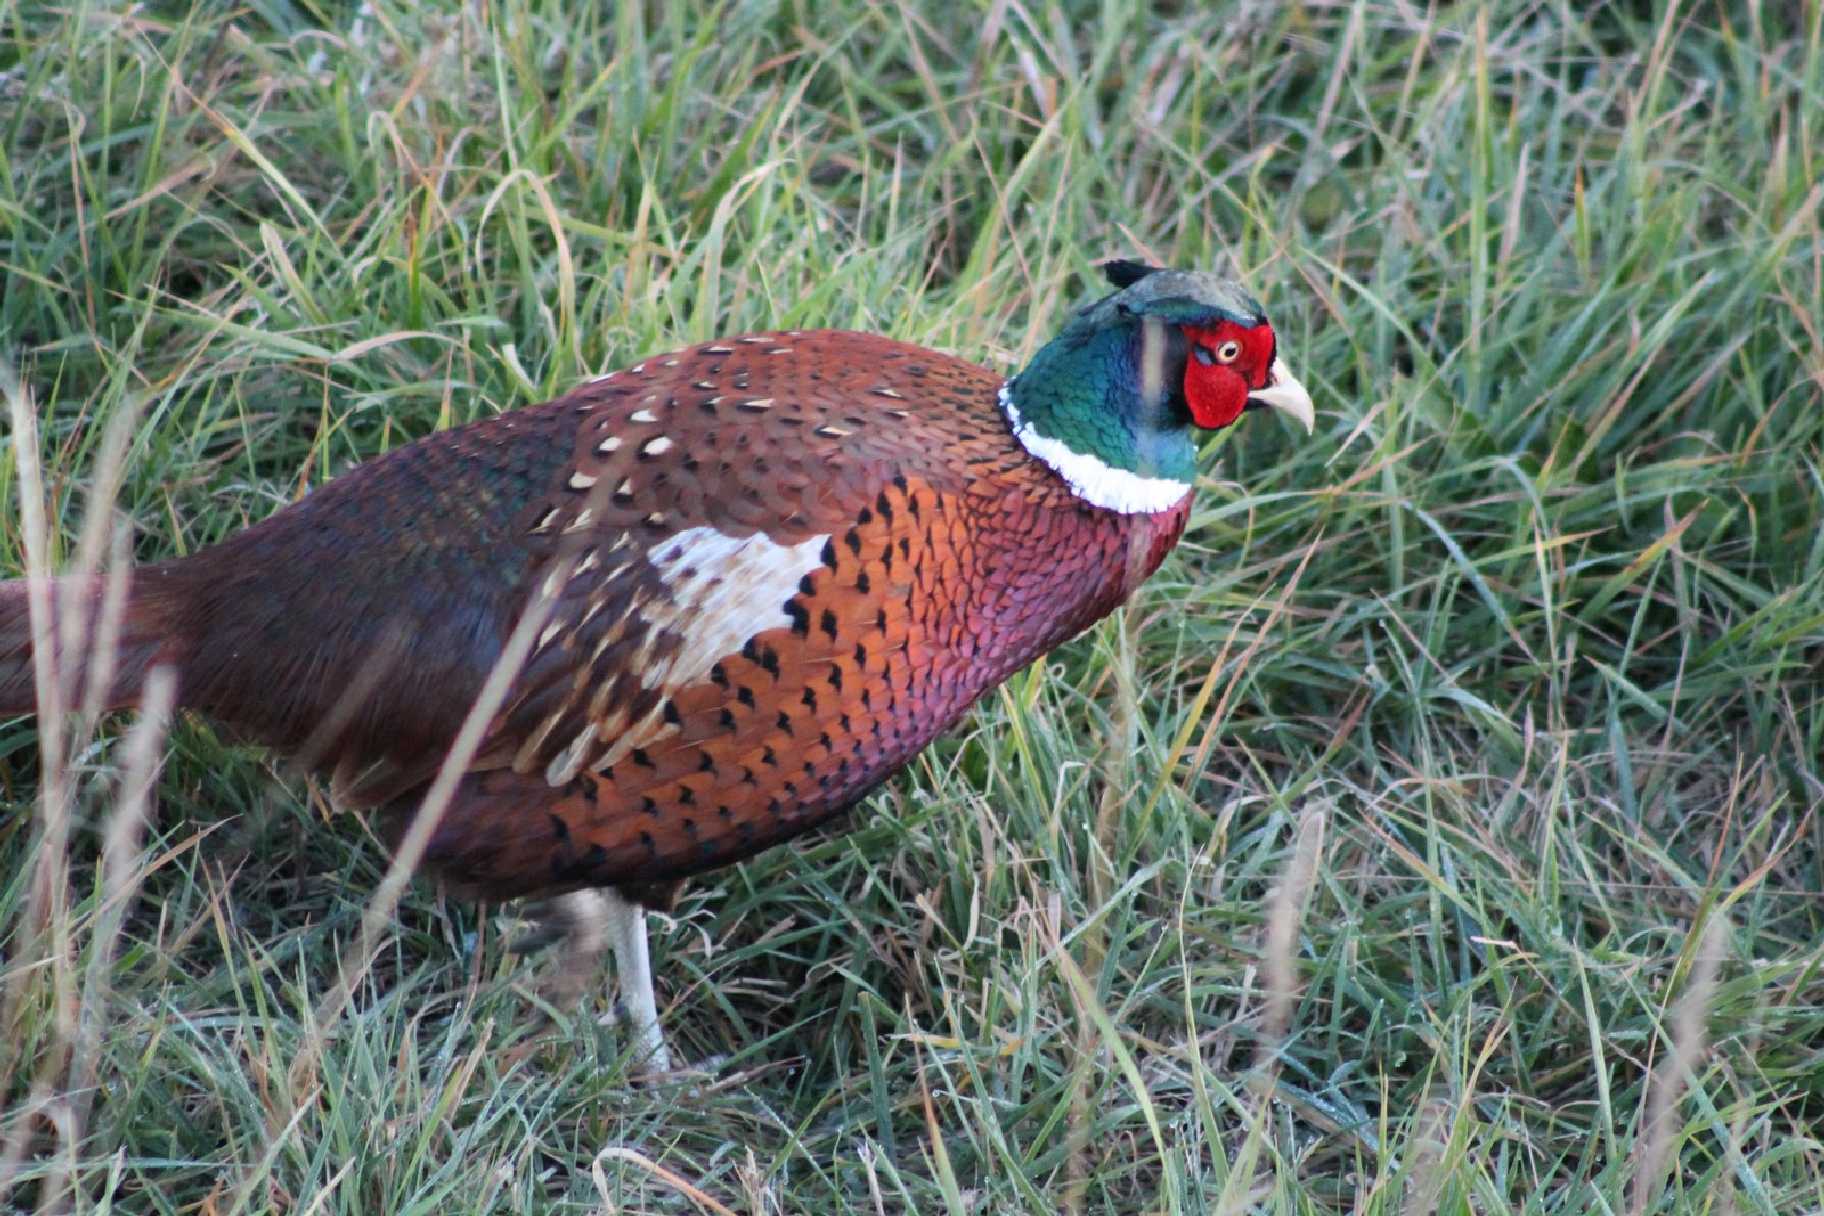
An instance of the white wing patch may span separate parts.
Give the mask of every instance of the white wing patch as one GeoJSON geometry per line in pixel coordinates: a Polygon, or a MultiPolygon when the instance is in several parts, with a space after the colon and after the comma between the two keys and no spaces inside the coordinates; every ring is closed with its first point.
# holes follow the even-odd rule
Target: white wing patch
{"type": "Polygon", "coordinates": [[[687,640],[671,660],[658,662],[643,674],[645,687],[689,685],[705,677],[716,661],[737,652],[756,633],[793,623],[783,608],[804,576],[822,564],[821,554],[830,536],[820,534],[794,545],[780,546],[762,532],[743,537],[728,536],[710,527],[692,527],[661,543],[647,556],[670,593],[669,602],[652,604],[647,615],[651,628],[675,631],[687,640]]]}
{"type": "MultiPolygon", "coordinates": [[[[647,689],[684,687],[705,679],[716,662],[739,652],[754,634],[793,623],[784,606],[805,576],[820,566],[829,535],[820,534],[793,545],[779,545],[762,532],[743,537],[726,535],[709,526],[689,528],[659,543],[645,555],[669,594],[644,600],[638,607],[649,640],[634,661],[646,663],[641,679],[647,689]],[[655,657],[652,645],[664,631],[683,637],[683,645],[670,657],[655,657]]],[[[607,705],[590,705],[590,725],[548,764],[545,775],[551,785],[569,781],[585,763],[598,772],[678,728],[663,721],[663,701],[634,723],[624,709],[601,716],[607,705]],[[604,743],[607,750],[589,761],[590,752],[604,743]]]]}

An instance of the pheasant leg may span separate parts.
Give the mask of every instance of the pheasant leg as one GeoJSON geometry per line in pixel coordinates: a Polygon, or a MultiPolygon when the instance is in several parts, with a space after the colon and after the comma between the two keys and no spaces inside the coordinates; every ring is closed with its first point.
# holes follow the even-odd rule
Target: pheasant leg
{"type": "Polygon", "coordinates": [[[622,998],[631,1028],[633,1058],[643,1071],[662,1073],[671,1071],[669,1053],[658,1021],[650,961],[645,909],[641,905],[628,901],[611,888],[594,893],[603,905],[609,942],[614,954],[622,998]]]}

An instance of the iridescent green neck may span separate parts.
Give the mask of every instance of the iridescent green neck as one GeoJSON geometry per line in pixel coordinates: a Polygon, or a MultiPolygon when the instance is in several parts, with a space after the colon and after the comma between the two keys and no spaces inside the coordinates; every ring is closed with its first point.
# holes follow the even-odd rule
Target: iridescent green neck
{"type": "Polygon", "coordinates": [[[1174,506],[1189,490],[1197,469],[1187,413],[1165,374],[1170,336],[1166,326],[1151,318],[1124,325],[1072,326],[1037,353],[1029,364],[1002,390],[1002,403],[1016,435],[1028,451],[1058,472],[1077,494],[1097,506],[1126,513],[1155,512],[1174,506]]]}

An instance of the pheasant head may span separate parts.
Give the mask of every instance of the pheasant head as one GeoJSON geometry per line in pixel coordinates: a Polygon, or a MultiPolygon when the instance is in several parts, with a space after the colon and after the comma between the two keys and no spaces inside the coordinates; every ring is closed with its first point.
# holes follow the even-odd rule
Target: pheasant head
{"type": "Polygon", "coordinates": [[[1189,490],[1195,474],[1194,428],[1213,430],[1229,426],[1251,408],[1282,410],[1311,431],[1315,423],[1311,398],[1279,356],[1276,334],[1257,301],[1235,283],[1210,274],[1163,269],[1116,260],[1101,267],[1116,291],[1081,310],[1002,391],[1002,407],[1025,449],[1059,473],[1082,498],[1099,507],[1126,512],[1159,512],[1177,503],[1189,490]]]}

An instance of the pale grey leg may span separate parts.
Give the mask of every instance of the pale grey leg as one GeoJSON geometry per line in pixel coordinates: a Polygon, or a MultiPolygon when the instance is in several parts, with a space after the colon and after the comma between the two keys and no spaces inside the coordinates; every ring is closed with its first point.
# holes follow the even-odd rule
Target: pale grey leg
{"type": "Polygon", "coordinates": [[[661,1073],[670,1071],[669,1054],[658,1021],[650,961],[645,911],[640,905],[627,901],[612,889],[599,891],[600,906],[605,915],[602,922],[614,953],[622,998],[631,1028],[633,1056],[641,1070],[661,1073]]]}

